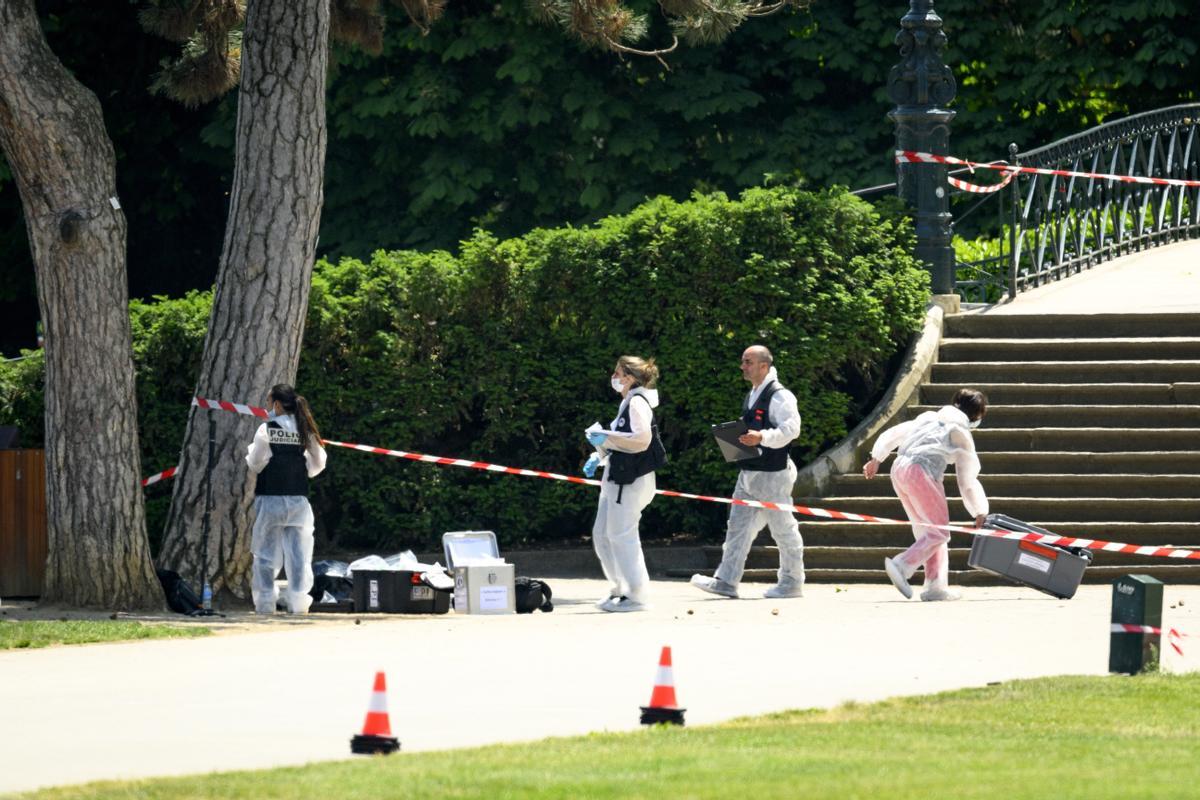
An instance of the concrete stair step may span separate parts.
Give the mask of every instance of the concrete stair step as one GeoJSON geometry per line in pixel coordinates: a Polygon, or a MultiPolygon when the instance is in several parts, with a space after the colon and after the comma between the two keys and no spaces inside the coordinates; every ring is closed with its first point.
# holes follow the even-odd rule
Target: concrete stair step
{"type": "MultiPolygon", "coordinates": [[[[1031,522],[1057,535],[1126,543],[1142,546],[1200,547],[1200,519],[1187,522],[1124,522],[1102,521],[1090,522],[1070,521],[1048,522],[1037,520],[1031,522]]],[[[914,541],[911,526],[906,523],[870,524],[839,521],[818,521],[811,518],[801,518],[801,533],[807,546],[854,547],[906,547],[914,541]]],[[[969,534],[953,533],[951,543],[966,542],[969,534]]],[[[772,541],[766,533],[757,540],[758,546],[770,546],[772,541]]],[[[971,521],[956,519],[953,524],[970,527],[971,521]]]]}
{"type": "MultiPolygon", "coordinates": [[[[1109,427],[1126,428],[1200,428],[1200,405],[1008,405],[990,404],[983,425],[991,429],[1040,427],[1079,428],[1109,427]]],[[[904,413],[906,419],[911,419],[925,412],[938,410],[941,406],[915,405],[907,408],[904,413]]]]}
{"type": "Polygon", "coordinates": [[[1138,451],[1200,451],[1200,428],[1171,428],[1053,427],[997,428],[984,426],[972,432],[978,451],[984,454],[997,451],[1072,451],[1095,453],[1138,451]]]}
{"type": "MultiPolygon", "coordinates": [[[[1024,520],[1042,520],[1052,525],[1055,521],[1187,522],[1196,520],[1198,504],[1196,498],[1172,498],[1168,499],[1148,498],[1040,498],[993,496],[990,500],[991,510],[1024,520]]],[[[832,508],[843,511],[902,520],[906,517],[899,500],[893,497],[856,497],[798,499],[796,504],[832,508]]],[[[959,499],[950,498],[951,518],[964,519],[968,517],[959,499]]]]}
{"type": "MultiPolygon", "coordinates": [[[[1181,382],[1177,383],[1161,382],[1157,383],[972,383],[972,387],[985,393],[990,403],[996,406],[1019,404],[1117,405],[1200,404],[1200,383],[1181,382]]],[[[939,407],[948,404],[961,384],[955,383],[925,383],[920,388],[921,403],[939,407]]]]}
{"type": "MultiPolygon", "coordinates": [[[[1136,474],[1009,474],[986,473],[981,476],[981,481],[989,494],[1026,497],[1193,498],[1200,498],[1200,475],[1136,474]]],[[[831,502],[839,496],[894,496],[890,480],[868,479],[858,474],[837,476],[824,499],[831,502]]],[[[947,497],[960,497],[957,482],[952,472],[943,478],[947,497]]]]}
{"type": "Polygon", "coordinates": [[[1200,359],[1200,336],[1154,338],[943,338],[939,351],[939,361],[948,362],[1016,361],[1092,361],[1200,359]]]}
{"type": "Polygon", "coordinates": [[[1189,313],[1177,314],[1150,313],[1146,314],[1065,314],[1045,315],[959,314],[945,317],[944,336],[956,338],[1004,337],[1009,338],[1050,338],[1174,337],[1200,335],[1200,314],[1189,313]]]}
{"type": "MultiPolygon", "coordinates": [[[[1001,452],[979,452],[984,476],[1006,473],[1021,474],[1065,473],[1082,474],[1157,474],[1191,475],[1200,473],[1200,452],[1190,451],[1094,452],[1068,452],[999,451],[1001,452]]],[[[884,471],[893,463],[893,459],[884,464],[884,471]]]]}
{"type": "Polygon", "coordinates": [[[944,362],[933,365],[931,372],[932,383],[952,383],[964,386],[976,383],[1096,383],[1105,380],[1126,383],[1157,383],[1200,382],[1200,360],[1129,360],[1073,361],[1040,360],[1034,361],[944,362]]]}

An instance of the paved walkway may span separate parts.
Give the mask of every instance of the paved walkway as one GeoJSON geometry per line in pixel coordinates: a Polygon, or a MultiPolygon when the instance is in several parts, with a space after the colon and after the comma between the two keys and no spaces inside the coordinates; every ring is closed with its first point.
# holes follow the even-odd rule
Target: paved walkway
{"type": "MultiPolygon", "coordinates": [[[[502,617],[461,616],[421,617],[349,617],[277,618],[252,631],[194,640],[169,640],[0,652],[0,792],[96,780],[268,767],[349,757],[349,737],[360,731],[375,669],[387,670],[392,729],[406,752],[638,727],[639,705],[648,702],[661,646],[672,645],[677,692],[690,726],[792,708],[822,707],[1045,675],[1106,673],[1110,587],[1084,586],[1074,600],[1061,601],[1018,587],[968,588],[959,603],[930,604],[903,600],[891,586],[811,586],[806,598],[786,601],[710,599],[683,582],[655,582],[655,608],[644,614],[604,614],[590,604],[605,589],[601,581],[559,580],[552,583],[559,606],[553,613],[502,617]]],[[[1165,593],[1167,624],[1200,632],[1200,587],[1171,587],[1165,593]]],[[[1175,666],[1200,665],[1200,645],[1189,661],[1175,666]]],[[[763,586],[747,586],[756,597],[763,586]]]]}
{"type": "Polygon", "coordinates": [[[1150,312],[1173,313],[1200,312],[1200,239],[1162,246],[1124,257],[1053,283],[1020,293],[1013,302],[1000,304],[984,312],[992,314],[1089,313],[1143,313],[1150,312]]]}

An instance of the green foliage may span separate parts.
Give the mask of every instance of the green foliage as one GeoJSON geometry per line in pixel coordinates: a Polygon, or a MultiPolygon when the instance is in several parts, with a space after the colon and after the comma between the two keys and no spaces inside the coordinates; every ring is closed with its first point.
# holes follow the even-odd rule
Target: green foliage
{"type": "MultiPolygon", "coordinates": [[[[811,186],[870,186],[895,180],[885,77],[900,57],[893,40],[907,4],[893,0],[828,1],[744,24],[719,46],[682,48],[668,57],[669,71],[655,61],[584,49],[567,35],[532,20],[523,0],[461,0],[423,35],[392,8],[380,57],[335,49],[328,94],[329,148],[321,253],[365,257],[376,247],[454,247],[478,225],[509,238],[541,225],[580,224],[629,210],[649,196],[688,197],[694,190],[735,192],[762,182],[764,174],[803,178],[811,186]]],[[[1197,99],[1200,82],[1200,6],[1186,0],[1078,0],[1068,3],[1017,3],[1010,0],[938,0],[949,41],[945,55],[959,83],[950,140],[954,153],[979,160],[1005,158],[1010,141],[1027,150],[1118,116],[1197,99]]],[[[177,45],[144,33],[136,20],[140,4],[56,3],[43,17],[52,49],[101,99],[118,156],[117,185],[129,220],[129,274],[134,297],[211,286],[223,237],[236,117],[234,97],[192,112],[146,91],[161,59],[177,54],[177,45]]],[[[6,354],[32,344],[35,294],[19,199],[12,183],[0,176],[0,314],[0,346],[6,354]]],[[[974,237],[973,225],[991,223],[978,213],[958,231],[974,237]]],[[[669,41],[668,31],[651,26],[650,42],[669,41]]]]}
{"type": "MultiPolygon", "coordinates": [[[[334,69],[330,97],[329,177],[321,242],[325,253],[363,256],[374,247],[452,247],[478,224],[502,236],[518,235],[540,224],[583,223],[631,208],[648,196],[686,197],[695,189],[733,192],[761,183],[765,174],[800,176],[812,187],[837,183],[861,187],[894,181],[893,133],[885,87],[888,72],[900,58],[893,40],[906,4],[876,0],[813,3],[810,9],[749,21],[719,46],[683,48],[667,56],[669,71],[651,59],[616,60],[611,54],[585,49],[530,19],[523,0],[484,2],[453,3],[427,36],[416,35],[401,19],[392,19],[381,57],[342,53],[334,69]]],[[[952,151],[980,161],[1006,157],[1010,141],[1027,150],[1118,116],[1196,99],[1200,76],[1200,8],[1184,0],[1053,4],[944,0],[937,3],[950,41],[945,54],[959,84],[951,133],[952,151]]],[[[652,41],[667,41],[665,31],[651,32],[652,41]]]]}
{"type": "Polygon", "coordinates": [[[23,349],[20,356],[11,360],[0,360],[0,424],[17,425],[20,430],[20,442],[22,447],[35,448],[41,447],[44,439],[44,355],[42,350],[29,351],[23,349]]]}
{"type": "MultiPolygon", "coordinates": [[[[747,387],[737,366],[743,348],[758,341],[773,349],[781,378],[796,393],[804,422],[793,456],[803,464],[856,423],[886,364],[921,323],[928,278],[913,262],[908,228],[878,215],[871,206],[839,190],[817,193],[781,187],[749,190],[736,202],[720,194],[698,195],[683,204],[663,197],[587,228],[542,229],[505,241],[480,231],[463,244],[458,254],[378,251],[370,261],[319,262],[314,276],[298,385],[311,402],[325,437],[338,440],[577,475],[588,450],[582,432],[592,421],[609,421],[617,407],[607,379],[618,355],[655,356],[662,371],[658,420],[671,461],[659,474],[660,486],[722,494],[730,491],[736,472],[721,460],[709,436],[709,425],[735,417],[747,387]]],[[[575,485],[448,467],[331,448],[329,470],[312,484],[319,533],[341,547],[430,547],[446,529],[494,528],[506,546],[541,539],[576,539],[590,529],[596,493],[575,485]]],[[[194,293],[182,299],[132,304],[145,473],[173,465],[199,360],[211,295],[194,293]]],[[[642,524],[647,538],[681,532],[719,535],[724,507],[662,499],[651,505],[642,524]]],[[[20,386],[9,377],[0,407],[7,409],[20,386]]]]}

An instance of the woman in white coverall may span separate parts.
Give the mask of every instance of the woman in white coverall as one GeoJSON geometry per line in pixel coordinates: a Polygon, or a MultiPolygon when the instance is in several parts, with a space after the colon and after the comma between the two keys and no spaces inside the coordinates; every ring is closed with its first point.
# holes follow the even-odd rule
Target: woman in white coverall
{"type": "Polygon", "coordinates": [[[949,524],[949,511],[944,489],[944,475],[948,461],[953,460],[960,493],[967,511],[974,516],[975,527],[981,527],[988,512],[988,499],[978,479],[980,466],[970,429],[976,428],[986,412],[987,400],[982,392],[964,387],[956,393],[951,403],[937,411],[929,411],[884,432],[872,448],[872,457],[863,467],[864,476],[869,479],[875,476],[881,463],[899,446],[899,453],[890,473],[893,486],[912,525],[915,543],[899,556],[885,559],[885,569],[891,581],[907,599],[913,595],[908,580],[922,564],[925,570],[925,591],[920,595],[923,601],[957,600],[961,596],[948,588],[948,531],[940,527],[949,524]]]}
{"type": "Polygon", "coordinates": [[[312,601],[309,592],[313,585],[312,560],[314,515],[307,497],[308,479],[320,473],[326,465],[326,453],[307,401],[287,384],[273,386],[268,396],[269,420],[258,427],[245,459],[251,471],[257,475],[254,504],[256,517],[252,533],[253,560],[251,586],[256,614],[273,614],[276,608],[277,593],[275,583],[281,567],[286,568],[288,583],[286,595],[288,611],[293,614],[306,614],[312,601]]]}
{"type": "Polygon", "coordinates": [[[652,359],[648,361],[634,356],[621,356],[610,377],[611,386],[622,398],[616,415],[606,431],[593,431],[586,437],[596,449],[584,465],[585,476],[592,477],[597,467],[604,464],[605,472],[592,534],[595,549],[606,577],[611,584],[610,595],[597,603],[598,607],[607,612],[641,611],[647,609],[649,578],[640,543],[639,524],[642,512],[654,497],[656,489],[652,443],[653,409],[660,403],[655,388],[659,372],[652,359]]]}

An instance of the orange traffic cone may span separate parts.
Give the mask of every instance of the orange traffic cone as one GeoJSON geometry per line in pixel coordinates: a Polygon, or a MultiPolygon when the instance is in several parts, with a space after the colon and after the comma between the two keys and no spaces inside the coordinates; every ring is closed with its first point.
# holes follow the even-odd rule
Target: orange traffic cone
{"type": "Polygon", "coordinates": [[[641,707],[641,724],[650,725],[662,723],[680,725],[684,724],[684,709],[677,706],[672,671],[671,650],[670,646],[663,646],[649,707],[641,707]]]}
{"type": "Polygon", "coordinates": [[[362,734],[354,736],[351,741],[351,752],[358,754],[388,754],[400,750],[400,742],[391,733],[387,707],[385,672],[379,671],[376,675],[362,734]]]}

